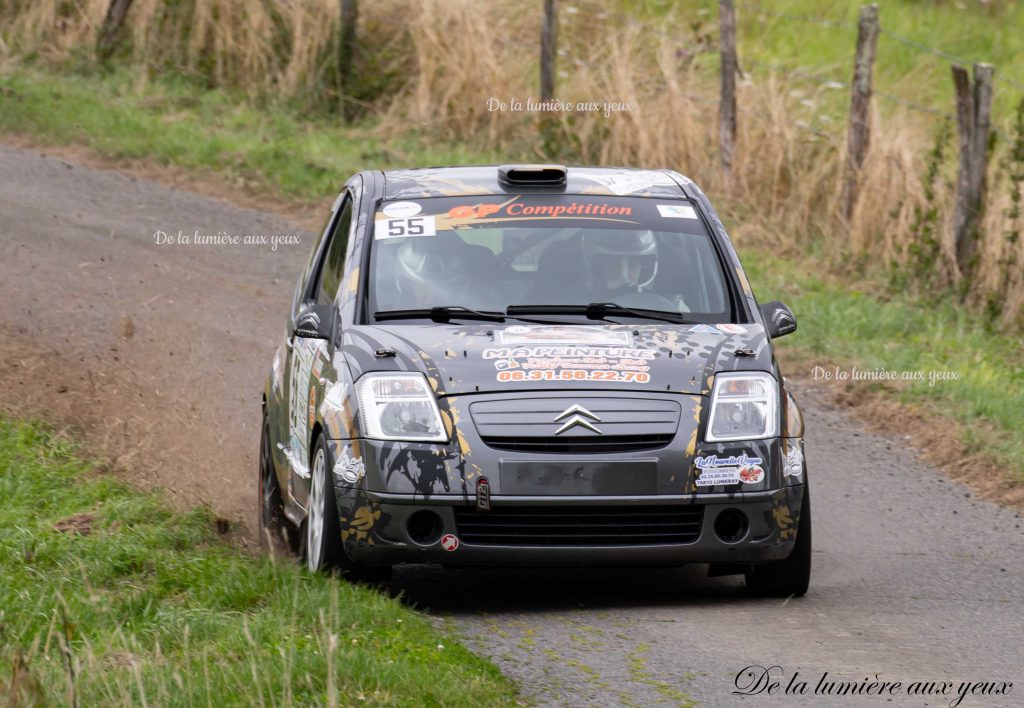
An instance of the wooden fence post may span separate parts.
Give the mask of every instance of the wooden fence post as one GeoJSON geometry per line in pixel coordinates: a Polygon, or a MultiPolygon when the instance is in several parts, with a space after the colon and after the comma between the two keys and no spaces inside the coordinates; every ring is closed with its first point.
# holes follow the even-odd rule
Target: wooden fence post
{"type": "Polygon", "coordinates": [[[544,0],[544,12],[541,36],[540,61],[540,101],[548,101],[553,98],[555,87],[555,68],[557,48],[557,0],[544,0]]]}
{"type": "Polygon", "coordinates": [[[973,66],[973,86],[965,68],[955,64],[951,67],[956,96],[957,119],[959,142],[959,157],[954,218],[954,244],[957,263],[962,277],[969,276],[973,268],[978,236],[977,230],[984,210],[993,89],[993,65],[978,63],[973,66]]]}
{"type": "Polygon", "coordinates": [[[133,0],[111,0],[97,37],[96,51],[100,59],[104,60],[109,58],[116,47],[119,34],[133,0]]]}
{"type": "Polygon", "coordinates": [[[719,0],[721,75],[721,88],[719,118],[720,153],[723,173],[727,180],[731,180],[733,152],[737,128],[736,113],[736,75],[738,67],[736,48],[736,31],[735,12],[732,0],[719,0]]]}
{"type": "Polygon", "coordinates": [[[878,37],[880,31],[878,6],[873,4],[861,8],[859,18],[853,77],[851,85],[851,101],[848,126],[847,152],[844,177],[840,202],[843,216],[848,222],[851,218],[856,205],[860,187],[859,180],[860,172],[870,144],[870,101],[872,90],[872,73],[878,37]]]}
{"type": "Polygon", "coordinates": [[[339,101],[343,118],[347,120],[351,118],[352,112],[349,104],[346,100],[346,94],[352,87],[353,61],[355,49],[358,14],[358,5],[357,0],[341,0],[341,8],[337,62],[339,101]]]}

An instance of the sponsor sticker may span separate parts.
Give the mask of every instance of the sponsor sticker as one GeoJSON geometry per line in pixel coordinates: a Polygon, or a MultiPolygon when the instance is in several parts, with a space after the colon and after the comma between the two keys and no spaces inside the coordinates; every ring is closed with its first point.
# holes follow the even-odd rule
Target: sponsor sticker
{"type": "Polygon", "coordinates": [[[324,400],[324,404],[338,411],[343,411],[347,394],[347,388],[344,383],[336,382],[326,389],[324,400]]]}
{"type": "Polygon", "coordinates": [[[614,330],[590,326],[545,326],[541,327],[511,326],[495,332],[495,340],[500,345],[550,345],[563,344],[632,347],[633,343],[632,331],[626,330],[614,330]]]}
{"type": "Polygon", "coordinates": [[[799,444],[792,446],[786,455],[783,467],[783,476],[801,477],[803,470],[803,462],[804,456],[799,444]]]}
{"type": "Polygon", "coordinates": [[[361,458],[351,456],[347,447],[337,462],[334,467],[335,474],[344,481],[351,484],[358,482],[365,475],[365,465],[361,458]]]}
{"type": "Polygon", "coordinates": [[[762,459],[758,457],[750,457],[744,453],[737,456],[719,457],[718,455],[702,456],[695,457],[694,464],[699,470],[712,469],[720,467],[744,467],[762,464],[762,459]]]}
{"type": "Polygon", "coordinates": [[[415,216],[421,212],[422,208],[420,204],[413,202],[403,201],[405,202],[395,202],[387,204],[383,207],[382,211],[386,216],[397,218],[415,216]]]}
{"type": "Polygon", "coordinates": [[[285,345],[283,342],[278,348],[275,354],[272,365],[272,374],[274,387],[275,391],[280,391],[283,384],[281,373],[283,367],[284,357],[284,351],[285,345]]]}
{"type": "Polygon", "coordinates": [[[752,465],[739,468],[738,475],[741,481],[746,484],[755,484],[761,482],[764,478],[764,469],[759,465],[752,465]]]}
{"type": "Polygon", "coordinates": [[[584,173],[580,176],[602,185],[615,194],[624,196],[647,191],[654,187],[676,187],[675,183],[669,176],[659,172],[647,172],[640,171],[621,173],[595,174],[584,173]]]}
{"type": "Polygon", "coordinates": [[[740,483],[739,468],[735,467],[724,467],[722,468],[706,469],[702,471],[695,481],[696,486],[732,485],[740,483]]]}
{"type": "Polygon", "coordinates": [[[639,383],[644,384],[650,382],[650,374],[646,372],[603,370],[567,369],[536,369],[527,371],[519,369],[498,371],[496,377],[498,382],[549,381],[573,381],[627,383],[639,383]]]}
{"type": "Polygon", "coordinates": [[[440,543],[443,550],[450,552],[454,551],[458,548],[460,543],[458,537],[450,533],[443,536],[440,543]]]}
{"type": "MultiPolygon", "coordinates": [[[[319,351],[325,345],[322,341],[299,336],[296,340],[289,367],[289,402],[288,409],[289,445],[293,454],[299,460],[308,459],[307,443],[308,439],[310,417],[308,413],[311,395],[307,392],[314,390],[312,386],[307,389],[305,383],[308,379],[312,364],[319,351]]],[[[312,402],[315,407],[315,398],[312,402]]]]}
{"type": "Polygon", "coordinates": [[[529,333],[499,337],[505,345],[486,349],[482,352],[483,359],[494,362],[497,382],[547,381],[586,381],[648,383],[650,379],[650,361],[657,357],[657,350],[633,347],[630,332],[606,332],[606,335],[626,335],[615,340],[601,339],[600,332],[587,333],[596,342],[602,341],[606,344],[564,344],[561,338],[542,335],[532,339],[529,333]],[[611,341],[628,342],[628,345],[607,343],[611,341]],[[510,340],[522,343],[509,345],[510,340]]]}
{"type": "Polygon", "coordinates": [[[717,329],[726,334],[745,334],[747,331],[746,327],[738,324],[730,323],[716,324],[717,329]]]}
{"type": "Polygon", "coordinates": [[[761,458],[748,456],[744,453],[736,456],[721,457],[717,455],[699,456],[694,459],[694,464],[700,472],[695,481],[696,486],[707,486],[737,484],[741,483],[752,484],[758,483],[764,479],[764,472],[761,458]]]}
{"type": "Polygon", "coordinates": [[[719,330],[712,326],[704,324],[699,324],[697,325],[691,326],[689,331],[692,333],[719,334],[723,333],[719,330]]]}
{"type": "Polygon", "coordinates": [[[454,220],[502,220],[508,218],[520,219],[526,217],[532,217],[540,219],[559,218],[603,218],[615,216],[631,216],[633,211],[632,206],[618,205],[605,203],[576,201],[566,203],[546,204],[529,204],[518,201],[518,196],[502,204],[485,203],[474,205],[459,205],[448,210],[447,217],[454,220]]]}
{"type": "Polygon", "coordinates": [[[658,204],[657,208],[661,216],[665,218],[675,218],[698,219],[697,215],[693,207],[689,205],[666,205],[658,204]]]}
{"type": "Polygon", "coordinates": [[[377,220],[375,224],[375,239],[380,240],[395,238],[436,236],[436,218],[430,214],[422,216],[415,216],[377,220]]]}

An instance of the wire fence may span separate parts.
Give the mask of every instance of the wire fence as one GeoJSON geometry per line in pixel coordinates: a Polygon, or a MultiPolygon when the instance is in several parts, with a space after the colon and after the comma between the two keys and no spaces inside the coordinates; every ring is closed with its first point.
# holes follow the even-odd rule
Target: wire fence
{"type": "MultiPolygon", "coordinates": [[[[745,62],[785,76],[797,78],[818,84],[829,89],[849,89],[851,84],[847,81],[841,81],[828,76],[808,72],[802,69],[789,67],[782,64],[750,58],[746,58],[745,62]]],[[[878,97],[904,106],[911,109],[939,117],[955,119],[955,113],[941,110],[895,94],[875,89],[872,93],[878,97]]]]}
{"type": "MultiPolygon", "coordinates": [[[[739,2],[735,5],[761,16],[806,23],[829,28],[836,28],[849,30],[853,32],[857,32],[857,24],[849,22],[805,15],[800,15],[769,10],[759,3],[747,2],[739,2]]],[[[927,44],[888,29],[883,26],[880,30],[880,36],[894,41],[922,53],[930,54],[954,63],[962,65],[969,65],[977,61],[958,56],[939,48],[927,44]]],[[[1020,90],[1024,91],[1024,84],[1001,74],[997,73],[996,80],[1020,90]]]]}
{"type": "MultiPolygon", "coordinates": [[[[857,23],[827,18],[782,12],[769,9],[758,3],[740,1],[735,6],[761,17],[768,17],[781,20],[804,23],[831,29],[840,29],[852,32],[855,38],[858,29],[857,23]]],[[[743,61],[783,75],[813,82],[829,88],[850,88],[850,82],[807,70],[806,67],[794,67],[747,57],[743,61]]],[[[890,30],[880,27],[879,36],[893,41],[923,54],[928,54],[962,66],[968,66],[975,62],[890,30]]],[[[915,111],[944,119],[957,120],[954,112],[940,109],[894,93],[873,88],[873,96],[915,111]]],[[[997,70],[995,80],[1024,92],[1024,84],[1001,74],[997,70]]],[[[993,132],[1003,140],[1009,139],[1006,133],[997,127],[993,127],[993,132]]]]}
{"type": "Polygon", "coordinates": [[[804,15],[800,15],[781,12],[770,10],[757,3],[747,2],[738,2],[734,5],[739,9],[743,9],[751,11],[762,16],[808,23],[830,28],[834,28],[851,29],[856,31],[857,25],[853,23],[804,15]]]}
{"type": "MultiPolygon", "coordinates": [[[[735,2],[736,7],[760,17],[807,24],[835,30],[849,31],[855,38],[858,27],[855,22],[815,16],[776,11],[756,2],[735,2]]],[[[849,81],[803,67],[786,65],[743,56],[741,47],[741,65],[751,65],[786,76],[816,83],[830,89],[850,89],[849,81]]],[[[882,27],[880,36],[924,54],[928,54],[956,64],[969,66],[973,61],[882,27]]],[[[920,113],[943,119],[955,120],[955,113],[888,91],[875,88],[872,94],[883,100],[920,113]]],[[[617,27],[628,27],[644,33],[645,37],[661,41],[681,36],[679,31],[663,27],[655,27],[631,19],[614,18],[617,27]]],[[[566,21],[569,26],[595,31],[607,28],[607,23],[614,20],[608,13],[600,13],[596,16],[587,16],[573,8],[566,21]]],[[[1024,92],[1024,84],[997,72],[995,80],[1024,92]]],[[[563,49],[559,54],[577,66],[591,68],[589,63],[563,49]]],[[[718,100],[687,93],[688,98],[697,102],[718,104],[718,100]]],[[[996,127],[995,132],[1004,140],[1007,136],[996,127]]],[[[709,48],[708,53],[717,52],[717,48],[709,48]]],[[[708,21],[715,19],[708,13],[708,21]]]]}
{"type": "MultiPolygon", "coordinates": [[[[951,54],[941,49],[929,46],[917,41],[883,28],[881,36],[888,38],[924,53],[928,53],[939,57],[960,65],[969,65],[971,61],[951,54]]],[[[997,72],[995,76],[996,80],[1020,90],[1024,91],[1024,85],[997,72]]]]}

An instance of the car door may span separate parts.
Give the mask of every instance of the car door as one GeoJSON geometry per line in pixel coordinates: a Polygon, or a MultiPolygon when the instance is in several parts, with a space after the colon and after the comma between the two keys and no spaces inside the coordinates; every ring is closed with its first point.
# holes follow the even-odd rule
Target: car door
{"type": "MultiPolygon", "coordinates": [[[[333,342],[292,334],[288,365],[287,388],[287,443],[289,463],[288,492],[293,501],[305,510],[309,489],[312,433],[316,418],[316,409],[322,397],[326,382],[322,376],[333,355],[333,342]]],[[[296,318],[306,305],[313,303],[328,305],[336,303],[337,294],[343,275],[346,248],[352,223],[353,201],[351,193],[346,189],[339,198],[333,211],[334,216],[316,256],[309,279],[295,312],[296,318]]]]}
{"type": "Polygon", "coordinates": [[[285,331],[281,364],[280,408],[271,408],[269,418],[272,440],[272,452],[278,469],[285,469],[284,481],[288,493],[285,497],[287,509],[291,500],[291,480],[295,457],[292,453],[290,434],[292,417],[290,404],[293,394],[292,371],[297,362],[293,356],[295,340],[294,333],[296,322],[300,309],[307,300],[311,280],[315,273],[323,250],[327,235],[332,232],[338,216],[338,209],[344,195],[343,191],[337,197],[318,235],[306,265],[296,283],[285,331]]]}

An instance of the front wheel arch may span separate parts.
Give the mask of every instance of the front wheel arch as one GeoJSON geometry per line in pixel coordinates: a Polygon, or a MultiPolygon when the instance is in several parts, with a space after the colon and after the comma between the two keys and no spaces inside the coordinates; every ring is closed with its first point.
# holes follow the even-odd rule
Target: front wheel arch
{"type": "Polygon", "coordinates": [[[745,579],[748,591],[756,595],[767,597],[801,597],[807,592],[810,580],[812,560],[812,525],[809,487],[805,487],[798,521],[796,541],[790,555],[783,560],[761,565],[755,565],[746,572],[745,579]]]}

